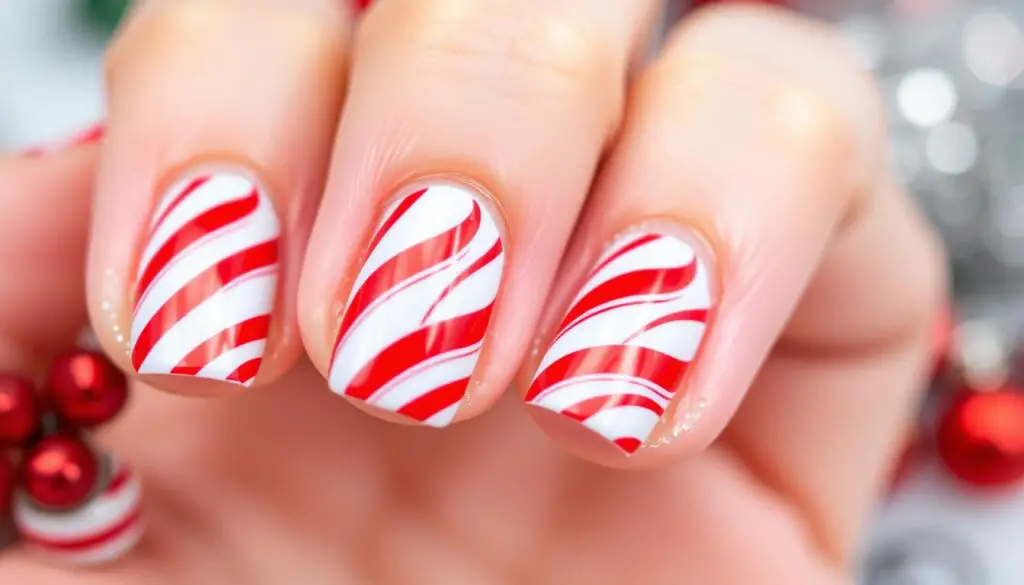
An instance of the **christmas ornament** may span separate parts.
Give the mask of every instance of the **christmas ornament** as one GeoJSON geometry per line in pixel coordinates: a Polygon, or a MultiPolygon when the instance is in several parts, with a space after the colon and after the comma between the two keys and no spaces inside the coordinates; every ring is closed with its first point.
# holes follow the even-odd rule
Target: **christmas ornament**
{"type": "Polygon", "coordinates": [[[53,562],[64,565],[87,566],[111,562],[128,553],[139,541],[143,532],[141,513],[142,497],[141,482],[133,469],[123,462],[111,456],[101,456],[102,470],[95,494],[79,506],[64,510],[49,509],[41,505],[25,490],[19,490],[15,497],[13,508],[14,522],[25,544],[53,562]]]}
{"type": "Polygon", "coordinates": [[[22,487],[31,500],[42,507],[58,510],[63,510],[79,506],[88,499],[97,485],[99,472],[99,463],[92,449],[77,437],[66,434],[58,434],[45,437],[27,452],[22,463],[22,487]]]}
{"type": "Polygon", "coordinates": [[[35,388],[28,380],[18,376],[7,374],[0,374],[0,448],[4,445],[11,446],[23,443],[35,432],[39,425],[40,415],[35,388]]]}
{"type": "Polygon", "coordinates": [[[1024,479],[1024,395],[1012,389],[1005,388],[997,391],[980,392],[967,390],[958,395],[939,420],[936,439],[938,455],[947,469],[962,482],[976,487],[993,488],[1011,486],[1024,479]]]}
{"type": "Polygon", "coordinates": [[[19,463],[16,473],[3,466],[12,462],[0,450],[0,549],[13,537],[55,562],[79,566],[110,562],[129,552],[142,536],[142,492],[139,478],[129,465],[93,445],[86,434],[88,430],[113,418],[122,410],[127,400],[127,385],[124,376],[100,353],[80,350],[59,357],[51,365],[45,384],[44,401],[37,400],[35,390],[29,382],[16,376],[0,376],[0,407],[0,430],[6,431],[9,445],[24,450],[13,459],[19,463]],[[4,501],[10,502],[8,514],[3,505],[4,501]]]}
{"type": "Polygon", "coordinates": [[[51,367],[46,384],[46,390],[56,412],[61,419],[83,428],[90,428],[109,421],[122,411],[127,400],[127,383],[124,375],[100,353],[87,351],[79,351],[56,358],[51,367]]]}

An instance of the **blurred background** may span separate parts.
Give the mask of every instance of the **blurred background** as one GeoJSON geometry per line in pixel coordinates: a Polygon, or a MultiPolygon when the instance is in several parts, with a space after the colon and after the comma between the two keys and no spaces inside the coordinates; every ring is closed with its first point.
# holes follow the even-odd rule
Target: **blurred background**
{"type": "MultiPolygon", "coordinates": [[[[887,101],[891,126],[891,163],[940,230],[950,249],[956,299],[948,314],[939,316],[935,336],[935,376],[918,424],[908,431],[906,454],[895,471],[891,489],[879,510],[856,566],[859,582],[866,585],[1024,585],[1024,426],[1024,393],[1020,388],[1024,298],[1024,0],[770,0],[834,22],[878,80],[887,101]]],[[[101,74],[102,49],[128,3],[123,0],[0,0],[0,149],[19,149],[57,144],[103,119],[104,107],[101,74]]],[[[671,9],[670,19],[693,7],[685,4],[671,9]]]]}

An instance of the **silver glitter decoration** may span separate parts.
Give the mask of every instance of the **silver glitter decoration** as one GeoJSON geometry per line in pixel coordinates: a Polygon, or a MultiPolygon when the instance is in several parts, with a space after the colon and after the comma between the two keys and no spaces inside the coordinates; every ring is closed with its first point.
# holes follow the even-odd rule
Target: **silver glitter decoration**
{"type": "Polygon", "coordinates": [[[923,530],[905,535],[901,538],[879,543],[868,555],[861,569],[860,584],[865,585],[985,585],[989,583],[986,570],[975,551],[963,541],[948,533],[936,530],[923,530]]]}

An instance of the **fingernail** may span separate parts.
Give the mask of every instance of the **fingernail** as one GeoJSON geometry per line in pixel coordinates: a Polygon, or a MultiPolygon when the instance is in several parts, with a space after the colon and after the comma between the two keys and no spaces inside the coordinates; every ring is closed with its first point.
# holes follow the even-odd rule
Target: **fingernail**
{"type": "Polygon", "coordinates": [[[159,199],[146,230],[136,276],[136,298],[132,322],[131,357],[137,373],[193,376],[250,385],[259,370],[265,350],[277,286],[280,224],[268,196],[256,181],[244,172],[219,169],[189,175],[172,185],[159,199]]]}
{"type": "Polygon", "coordinates": [[[33,158],[60,151],[66,148],[71,148],[99,141],[105,133],[105,125],[101,122],[93,125],[81,131],[64,141],[53,145],[32,147],[22,151],[23,156],[33,158]]]}
{"type": "Polygon", "coordinates": [[[450,184],[438,184],[416,189],[398,198],[384,213],[350,293],[336,341],[328,380],[332,391],[437,428],[451,423],[476,365],[491,316],[504,264],[504,252],[498,221],[482,198],[467,188],[450,184]]]}
{"type": "Polygon", "coordinates": [[[680,386],[704,338],[712,301],[710,268],[692,243],[671,234],[647,231],[628,234],[614,242],[593,267],[559,325],[559,329],[539,365],[525,399],[529,403],[575,420],[630,455],[640,448],[670,404],[680,386]]]}

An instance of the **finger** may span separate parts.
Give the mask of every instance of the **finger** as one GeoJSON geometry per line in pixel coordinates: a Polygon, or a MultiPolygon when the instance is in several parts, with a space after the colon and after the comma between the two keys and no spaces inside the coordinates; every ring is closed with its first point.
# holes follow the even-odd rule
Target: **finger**
{"type": "MultiPolygon", "coordinates": [[[[799,410],[756,385],[754,394],[776,406],[750,411],[774,439],[757,436],[759,447],[778,446],[764,461],[773,463],[800,439],[800,465],[784,465],[787,481],[799,482],[823,471],[822,461],[836,461],[834,436],[853,449],[870,448],[858,461],[876,466],[892,422],[906,411],[922,351],[917,339],[938,296],[936,251],[926,228],[884,173],[881,114],[871,85],[839,42],[817,26],[778,11],[737,7],[697,16],[678,31],[636,85],[625,126],[567,256],[541,336],[545,353],[525,372],[526,398],[542,426],[583,456],[609,464],[649,465],[706,447],[727,425],[780,336],[823,351],[814,364],[819,377],[806,376],[788,390],[790,399],[802,401],[799,410]],[[847,388],[826,387],[835,381],[822,375],[845,356],[847,388]],[[831,414],[831,418],[814,418],[816,434],[809,433],[811,413],[831,414]],[[865,416],[875,416],[879,424],[865,425],[865,416]],[[875,361],[855,362],[854,357],[873,356],[875,361]],[[871,383],[874,392],[852,386],[871,383]],[[845,412],[856,422],[836,420],[845,412]]],[[[868,470],[862,465],[850,465],[842,474],[868,470]]]]}
{"type": "Polygon", "coordinates": [[[178,393],[208,394],[271,381],[292,365],[302,349],[296,332],[295,293],[300,262],[321,189],[334,125],[343,95],[348,14],[337,1],[323,0],[246,2],[219,0],[212,2],[153,1],[142,5],[113,44],[108,60],[109,117],[98,180],[89,263],[90,314],[100,340],[122,366],[155,378],[149,382],[178,393]]]}
{"type": "Polygon", "coordinates": [[[329,184],[311,240],[300,292],[301,322],[308,353],[337,393],[386,418],[442,425],[480,413],[506,388],[527,346],[563,247],[583,201],[602,150],[618,123],[626,71],[647,29],[655,3],[581,0],[554,3],[537,0],[391,0],[374,5],[361,25],[349,95],[338,134],[329,184]]]}
{"type": "Polygon", "coordinates": [[[781,14],[724,11],[707,15],[701,38],[692,41],[708,47],[730,47],[738,57],[766,52],[772,46],[788,71],[802,70],[806,83],[835,104],[846,103],[844,123],[866,129],[872,136],[860,141],[859,155],[876,169],[848,197],[853,198],[853,211],[837,231],[783,333],[728,430],[728,443],[757,469],[765,470],[769,484],[806,513],[813,538],[843,567],[857,543],[858,531],[889,477],[891,463],[902,447],[929,370],[933,325],[947,301],[947,277],[941,244],[930,226],[902,188],[895,183],[880,160],[887,152],[878,95],[836,36],[825,34],[817,24],[781,14]]]}
{"type": "Polygon", "coordinates": [[[90,194],[97,156],[95,145],[57,150],[47,149],[46,155],[0,156],[0,233],[0,273],[6,275],[0,282],[0,370],[38,376],[53,355],[73,345],[85,321],[84,284],[84,248],[87,237],[90,194]]]}

